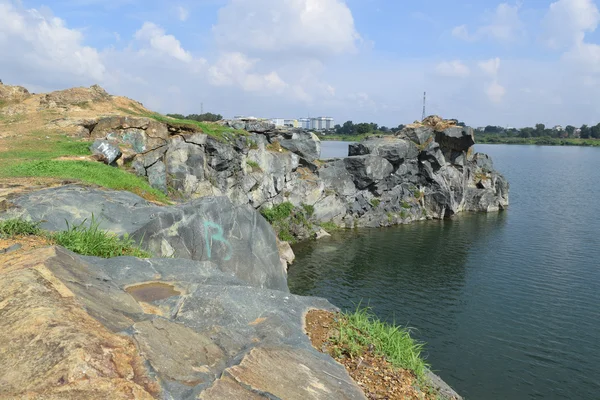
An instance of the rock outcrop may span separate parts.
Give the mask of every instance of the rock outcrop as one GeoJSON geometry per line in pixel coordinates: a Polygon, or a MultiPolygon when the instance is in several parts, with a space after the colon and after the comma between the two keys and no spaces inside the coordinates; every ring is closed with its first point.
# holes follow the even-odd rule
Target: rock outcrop
{"type": "Polygon", "coordinates": [[[118,234],[130,233],[147,249],[172,258],[142,259],[127,257],[108,259],[79,256],[61,247],[50,247],[0,256],[0,306],[3,317],[0,324],[0,370],[0,398],[177,399],[282,398],[289,399],[364,399],[364,395],[342,366],[312,347],[303,329],[304,315],[311,309],[337,310],[325,300],[291,295],[288,290],[285,270],[280,262],[277,240],[269,224],[250,206],[235,206],[225,198],[202,198],[186,204],[165,207],[155,206],[130,193],[105,191],[75,186],[64,186],[10,197],[11,206],[0,218],[19,217],[41,222],[44,229],[58,230],[92,217],[100,219],[103,228],[118,234]]]}
{"type": "MultiPolygon", "coordinates": [[[[165,122],[143,117],[107,117],[98,121],[90,131],[90,137],[119,144],[124,154],[119,163],[130,164],[139,175],[147,177],[151,185],[165,192],[175,190],[184,200],[209,196],[226,196],[236,205],[250,205],[256,209],[289,202],[298,207],[305,205],[313,207],[312,223],[332,222],[341,226],[387,226],[431,218],[447,218],[464,211],[497,211],[508,207],[508,183],[492,166],[486,155],[473,154],[474,136],[472,128],[455,125],[456,121],[431,116],[422,122],[409,125],[394,136],[372,137],[350,145],[348,158],[320,161],[320,141],[314,134],[297,129],[278,129],[271,123],[260,121],[221,121],[221,125],[243,131],[208,134],[193,125],[165,122]]],[[[315,232],[308,232],[303,238],[312,236],[315,232]]]]}

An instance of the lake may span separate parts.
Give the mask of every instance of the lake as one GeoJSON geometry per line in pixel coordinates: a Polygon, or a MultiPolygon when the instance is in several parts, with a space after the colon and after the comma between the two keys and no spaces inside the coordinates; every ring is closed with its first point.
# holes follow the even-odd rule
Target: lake
{"type": "MultiPolygon", "coordinates": [[[[294,247],[298,259],[289,271],[289,285],[293,293],[324,297],[343,309],[353,309],[358,304],[369,305],[381,319],[414,328],[413,336],[425,342],[428,361],[437,373],[467,399],[600,399],[600,181],[600,148],[499,145],[477,145],[476,150],[491,155],[498,171],[505,175],[511,184],[509,210],[491,214],[463,214],[451,220],[430,221],[392,228],[345,231],[318,242],[305,242],[294,247]]],[[[348,143],[323,142],[323,157],[345,156],[348,143]]]]}

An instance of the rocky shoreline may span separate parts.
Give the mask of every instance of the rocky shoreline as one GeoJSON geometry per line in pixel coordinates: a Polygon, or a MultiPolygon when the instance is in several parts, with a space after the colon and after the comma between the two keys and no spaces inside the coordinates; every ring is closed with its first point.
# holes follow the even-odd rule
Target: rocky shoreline
{"type": "Polygon", "coordinates": [[[59,247],[44,247],[27,251],[16,251],[0,257],[0,302],[3,317],[0,321],[0,345],[7,350],[0,355],[0,395],[15,398],[57,399],[72,398],[101,399],[109,398],[218,399],[244,398],[319,399],[365,399],[364,394],[341,365],[312,347],[304,329],[306,313],[313,309],[333,311],[338,309],[323,299],[290,295],[287,285],[286,266],[280,257],[275,234],[265,219],[249,205],[236,206],[225,197],[208,197],[173,206],[156,206],[129,192],[116,192],[74,185],[66,185],[23,194],[8,195],[1,219],[16,218],[39,221],[44,230],[57,231],[96,217],[104,230],[137,238],[142,246],[164,258],[146,259],[123,257],[108,259],[81,256],[59,247]]]}
{"type": "MultiPolygon", "coordinates": [[[[17,219],[39,222],[45,231],[58,231],[95,219],[103,230],[133,239],[158,259],[123,257],[107,259],[80,256],[61,247],[44,245],[36,249],[12,247],[0,255],[0,346],[7,350],[0,355],[0,395],[9,398],[62,399],[150,398],[183,399],[279,398],[284,399],[365,399],[365,395],[342,366],[313,347],[303,327],[308,310],[338,311],[328,300],[290,295],[287,283],[287,265],[294,259],[290,247],[279,240],[270,224],[260,213],[283,206],[289,211],[280,222],[297,240],[324,233],[321,227],[381,227],[421,220],[447,218],[464,211],[494,212],[508,207],[508,185],[487,156],[473,153],[474,131],[436,117],[408,126],[393,137],[370,138],[349,148],[349,157],[320,161],[320,142],[314,134],[296,130],[279,130],[264,122],[223,121],[213,132],[155,116],[106,116],[75,119],[67,112],[91,108],[140,110],[141,105],[128,99],[114,98],[96,86],[33,96],[4,87],[4,92],[20,96],[1,111],[6,115],[62,109],[67,114],[44,125],[92,141],[95,160],[139,174],[174,200],[175,205],[158,205],[132,193],[67,183],[38,190],[0,190],[0,220],[17,219]]],[[[449,387],[431,375],[440,392],[459,398],[449,387]]]]}
{"type": "Polygon", "coordinates": [[[372,227],[387,226],[427,219],[443,219],[465,211],[494,212],[508,207],[508,183],[493,167],[493,163],[487,155],[473,152],[474,138],[473,130],[436,117],[408,126],[392,137],[373,137],[349,146],[349,157],[320,161],[320,141],[314,134],[298,130],[279,130],[269,123],[255,122],[223,121],[224,125],[243,130],[248,134],[217,137],[145,118],[109,117],[91,126],[87,136],[98,140],[96,147],[103,143],[119,152],[123,150],[123,163],[131,165],[139,175],[147,177],[152,186],[165,192],[171,190],[183,199],[224,195],[237,205],[249,204],[257,210],[287,202],[297,207],[308,205],[313,210],[310,216],[314,224],[330,223],[343,227],[372,227]]]}

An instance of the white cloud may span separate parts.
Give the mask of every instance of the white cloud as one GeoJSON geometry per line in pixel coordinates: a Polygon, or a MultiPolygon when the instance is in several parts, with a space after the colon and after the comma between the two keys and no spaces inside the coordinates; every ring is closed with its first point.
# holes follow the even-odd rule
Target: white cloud
{"type": "Polygon", "coordinates": [[[208,69],[210,83],[216,86],[229,86],[237,84],[244,90],[253,92],[264,91],[270,91],[276,93],[281,93],[288,86],[279,76],[275,70],[265,74],[251,72],[259,60],[257,59],[251,59],[239,52],[223,53],[214,65],[208,69]]]}
{"type": "Polygon", "coordinates": [[[83,45],[83,33],[76,30],[67,28],[64,21],[50,14],[48,10],[43,13],[34,9],[25,9],[18,3],[8,3],[0,1],[0,54],[3,54],[2,61],[2,66],[5,71],[14,70],[38,82],[43,86],[53,80],[75,82],[85,81],[90,82],[103,80],[106,70],[96,49],[83,45]]]}
{"type": "Polygon", "coordinates": [[[329,55],[355,51],[359,36],[355,29],[352,13],[345,3],[340,0],[253,0],[232,0],[219,11],[218,23],[213,28],[218,45],[231,50],[256,53],[308,53],[317,58],[329,55]]]}
{"type": "Polygon", "coordinates": [[[501,62],[500,58],[495,58],[488,60],[479,62],[478,65],[483,72],[488,75],[494,78],[496,78],[497,77],[500,66],[500,62],[501,62]]]}
{"type": "Polygon", "coordinates": [[[179,20],[183,22],[187,20],[189,16],[189,12],[187,9],[182,6],[178,6],[176,9],[179,20]]]}
{"type": "Polygon", "coordinates": [[[511,5],[508,3],[500,3],[494,11],[486,17],[486,23],[478,28],[471,35],[467,26],[465,25],[456,26],[452,31],[452,35],[457,38],[468,41],[474,41],[484,39],[492,39],[501,42],[508,43],[513,42],[523,37],[525,33],[524,25],[519,16],[520,4],[511,5]]]}
{"type": "Polygon", "coordinates": [[[495,103],[501,103],[506,93],[506,89],[495,80],[487,85],[486,84],[485,93],[491,101],[495,103]]]}
{"type": "Polygon", "coordinates": [[[186,62],[191,62],[193,58],[192,58],[191,54],[183,49],[180,42],[172,35],[167,35],[162,28],[151,22],[145,22],[140,30],[137,31],[134,36],[138,40],[142,42],[147,42],[151,48],[165,55],[168,55],[181,61],[186,62]]]}
{"type": "Polygon", "coordinates": [[[438,75],[447,77],[451,77],[464,78],[470,76],[470,69],[463,63],[459,60],[454,60],[452,61],[448,61],[442,62],[436,66],[435,70],[438,75]]]}
{"type": "Polygon", "coordinates": [[[463,24],[464,25],[456,26],[452,31],[452,35],[457,38],[464,40],[471,40],[471,38],[468,32],[468,30],[467,26],[463,24]]]}
{"type": "Polygon", "coordinates": [[[569,47],[577,44],[583,41],[585,33],[594,31],[600,21],[600,13],[595,3],[591,0],[560,0],[551,4],[547,13],[543,21],[544,33],[543,39],[546,45],[555,49],[560,49],[569,47]]]}

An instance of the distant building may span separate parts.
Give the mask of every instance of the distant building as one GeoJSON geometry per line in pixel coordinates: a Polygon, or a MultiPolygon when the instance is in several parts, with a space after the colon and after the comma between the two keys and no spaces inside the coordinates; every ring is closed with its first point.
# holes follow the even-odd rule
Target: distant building
{"type": "Polygon", "coordinates": [[[334,127],[334,119],[330,117],[319,117],[315,118],[311,118],[310,123],[310,129],[318,130],[319,131],[333,129],[334,127]]]}
{"type": "Polygon", "coordinates": [[[269,120],[277,127],[281,127],[285,126],[285,119],[281,118],[276,118],[269,120]]]}
{"type": "Polygon", "coordinates": [[[311,124],[311,119],[309,118],[299,118],[298,121],[298,127],[302,128],[307,130],[312,129],[311,124]]]}
{"type": "Polygon", "coordinates": [[[284,126],[289,127],[298,128],[299,126],[299,121],[296,119],[285,119],[283,123],[284,126]]]}
{"type": "Polygon", "coordinates": [[[562,132],[564,130],[562,126],[561,125],[558,125],[554,126],[553,130],[558,132],[562,132]]]}

